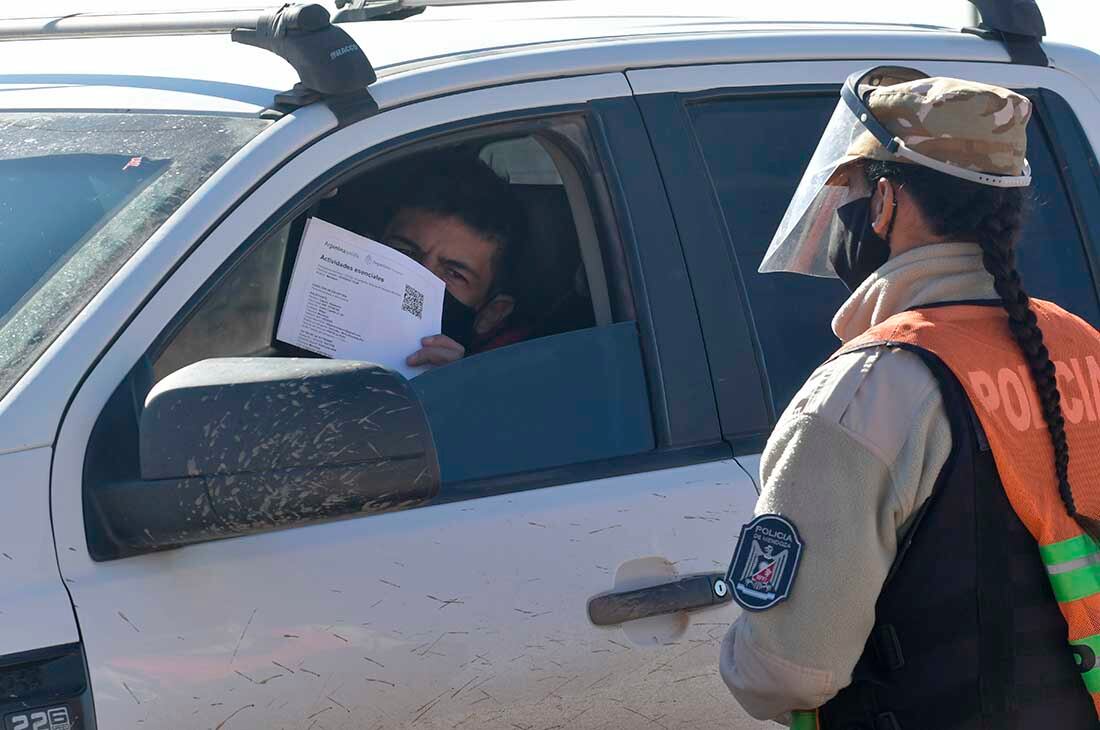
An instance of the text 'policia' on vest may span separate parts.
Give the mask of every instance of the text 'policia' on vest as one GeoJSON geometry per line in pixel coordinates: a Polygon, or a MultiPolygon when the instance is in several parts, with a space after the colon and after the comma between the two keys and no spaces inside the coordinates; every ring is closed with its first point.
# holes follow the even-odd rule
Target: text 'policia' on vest
{"type": "MultiPolygon", "coordinates": [[[[981,368],[966,372],[965,378],[983,407],[990,411],[1002,411],[1012,427],[1019,431],[1026,431],[1030,429],[1046,430],[1040,404],[1033,391],[1029,392],[1025,385],[1031,381],[1026,365],[1014,370],[1003,368],[997,371],[981,368]]],[[[1100,363],[1094,354],[1083,358],[1073,357],[1063,360],[1054,360],[1064,416],[1070,423],[1079,424],[1084,420],[1100,424],[1100,418],[1096,406],[1100,401],[1100,363]]]]}

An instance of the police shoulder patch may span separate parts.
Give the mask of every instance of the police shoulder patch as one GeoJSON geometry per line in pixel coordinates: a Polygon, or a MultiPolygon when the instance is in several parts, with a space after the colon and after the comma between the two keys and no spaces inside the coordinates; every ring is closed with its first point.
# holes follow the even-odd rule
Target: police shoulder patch
{"type": "Polygon", "coordinates": [[[737,547],[727,575],[727,581],[733,590],[733,596],[737,603],[747,610],[754,611],[766,610],[788,598],[802,553],[803,545],[793,524],[782,516],[773,514],[762,514],[742,527],[737,547]]]}

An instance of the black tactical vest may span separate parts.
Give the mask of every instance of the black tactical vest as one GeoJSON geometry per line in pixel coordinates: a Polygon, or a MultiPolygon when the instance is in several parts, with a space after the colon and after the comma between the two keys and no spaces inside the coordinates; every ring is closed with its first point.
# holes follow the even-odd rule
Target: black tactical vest
{"type": "Polygon", "coordinates": [[[1075,730],[1100,727],[1095,711],[1067,644],[1067,625],[1057,605],[1034,539],[1014,512],[997,475],[994,459],[961,385],[939,358],[924,350],[906,348],[920,356],[938,380],[952,429],[953,449],[928,500],[916,514],[876,604],[876,622],[849,685],[819,711],[821,730],[1075,730]]]}

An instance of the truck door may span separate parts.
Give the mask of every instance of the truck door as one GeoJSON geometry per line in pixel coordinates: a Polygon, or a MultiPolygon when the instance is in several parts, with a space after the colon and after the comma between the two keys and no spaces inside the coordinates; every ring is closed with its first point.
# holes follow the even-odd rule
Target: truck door
{"type": "MultiPolygon", "coordinates": [[[[99,721],[105,727],[189,725],[216,727],[630,727],[676,721],[756,727],[731,705],[717,672],[717,647],[735,612],[712,582],[726,567],[738,529],[751,513],[756,491],[722,436],[696,305],[665,192],[625,76],[607,74],[478,90],[389,109],[333,133],[279,169],[216,226],[134,314],[85,379],[62,426],[53,476],[53,509],[61,563],[84,635],[99,721]],[[92,435],[121,392],[132,420],[151,384],[206,357],[284,355],[271,334],[303,217],[315,216],[374,235],[385,208],[382,197],[407,160],[445,150],[473,155],[507,175],[535,225],[526,261],[555,284],[530,284],[539,317],[530,337],[419,376],[410,382],[429,420],[443,475],[437,498],[402,511],[291,525],[153,553],[112,544],[93,511],[98,484],[85,465],[133,445],[92,435]],[[701,575],[695,600],[667,603],[645,592],[627,610],[613,598],[595,626],[587,610],[590,599],[666,583],[701,575]]],[[[385,110],[385,82],[376,91],[385,110]]]]}

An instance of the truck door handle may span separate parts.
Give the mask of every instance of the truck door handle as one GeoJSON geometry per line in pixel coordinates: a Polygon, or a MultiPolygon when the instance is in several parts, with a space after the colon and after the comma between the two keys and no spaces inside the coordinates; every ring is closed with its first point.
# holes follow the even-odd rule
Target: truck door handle
{"type": "Polygon", "coordinates": [[[598,626],[608,626],[648,617],[703,608],[728,602],[732,598],[729,586],[722,573],[706,573],[686,576],[675,581],[635,590],[603,594],[591,598],[588,603],[588,614],[591,622],[598,626]]]}

